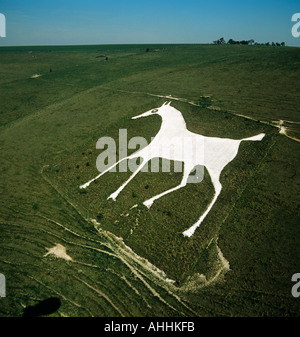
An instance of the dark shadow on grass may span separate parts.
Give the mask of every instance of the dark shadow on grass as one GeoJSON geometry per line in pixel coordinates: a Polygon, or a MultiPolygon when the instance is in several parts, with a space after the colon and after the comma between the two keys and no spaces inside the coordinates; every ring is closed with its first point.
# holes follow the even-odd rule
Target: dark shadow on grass
{"type": "Polygon", "coordinates": [[[61,304],[61,302],[59,298],[54,297],[41,301],[33,306],[29,306],[24,309],[23,317],[35,317],[47,315],[51,314],[55,312],[60,308],[61,304]]]}

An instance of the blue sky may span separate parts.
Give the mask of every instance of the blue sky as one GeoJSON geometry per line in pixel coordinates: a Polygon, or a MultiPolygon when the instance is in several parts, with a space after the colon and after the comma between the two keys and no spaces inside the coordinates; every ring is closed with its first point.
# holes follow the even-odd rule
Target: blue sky
{"type": "Polygon", "coordinates": [[[221,0],[146,0],[87,0],[83,1],[71,0],[0,0],[0,12],[6,16],[6,38],[0,38],[0,45],[49,45],[72,44],[105,44],[158,43],[209,43],[223,36],[227,41],[230,37],[236,40],[253,39],[258,42],[280,42],[285,41],[287,45],[300,46],[300,38],[294,38],[291,33],[291,29],[294,24],[291,20],[292,15],[300,12],[300,2],[292,0],[281,1],[275,0],[229,1],[221,0]]]}

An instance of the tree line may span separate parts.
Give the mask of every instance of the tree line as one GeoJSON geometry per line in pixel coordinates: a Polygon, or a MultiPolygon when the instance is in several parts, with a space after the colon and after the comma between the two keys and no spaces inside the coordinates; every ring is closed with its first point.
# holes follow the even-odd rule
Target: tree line
{"type": "Polygon", "coordinates": [[[213,41],[213,44],[221,45],[222,44],[229,44],[248,45],[257,45],[276,46],[285,46],[285,42],[277,43],[279,42],[273,42],[259,43],[254,41],[253,39],[247,40],[236,41],[232,39],[230,39],[226,42],[224,38],[222,36],[220,39],[213,41]]]}

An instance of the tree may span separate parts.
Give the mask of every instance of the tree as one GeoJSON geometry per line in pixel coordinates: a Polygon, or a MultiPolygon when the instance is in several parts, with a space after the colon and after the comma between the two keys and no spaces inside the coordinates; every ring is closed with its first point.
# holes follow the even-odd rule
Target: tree
{"type": "Polygon", "coordinates": [[[219,44],[225,44],[226,43],[224,38],[222,36],[219,40],[219,44]]]}
{"type": "Polygon", "coordinates": [[[219,44],[218,45],[222,44],[226,44],[226,42],[224,38],[223,37],[218,40],[212,42],[215,44],[219,44]]]}
{"type": "Polygon", "coordinates": [[[281,46],[285,46],[285,42],[281,42],[281,46]]]}
{"type": "Polygon", "coordinates": [[[102,213],[99,213],[96,217],[97,221],[100,222],[103,218],[104,217],[102,213]]]}

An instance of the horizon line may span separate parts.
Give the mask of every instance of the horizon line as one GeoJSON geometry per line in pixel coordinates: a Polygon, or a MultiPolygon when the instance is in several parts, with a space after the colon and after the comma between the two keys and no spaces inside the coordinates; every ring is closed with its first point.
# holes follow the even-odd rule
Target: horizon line
{"type": "MultiPolygon", "coordinates": [[[[150,43],[106,43],[84,44],[41,44],[11,45],[1,46],[0,44],[0,48],[19,47],[54,47],[75,46],[106,46],[127,45],[133,46],[138,45],[171,45],[213,45],[218,46],[212,42],[200,43],[202,42],[179,42],[175,43],[169,42],[162,42],[154,43],[156,42],[152,42],[150,43]]],[[[264,44],[268,42],[256,42],[260,44],[256,45],[245,45],[237,44],[234,46],[248,46],[252,47],[255,46],[276,47],[271,45],[267,46],[264,44]]],[[[287,44],[283,47],[286,47],[299,48],[300,46],[288,45],[287,44]]],[[[223,44],[220,45],[231,45],[227,43],[223,44]]]]}

